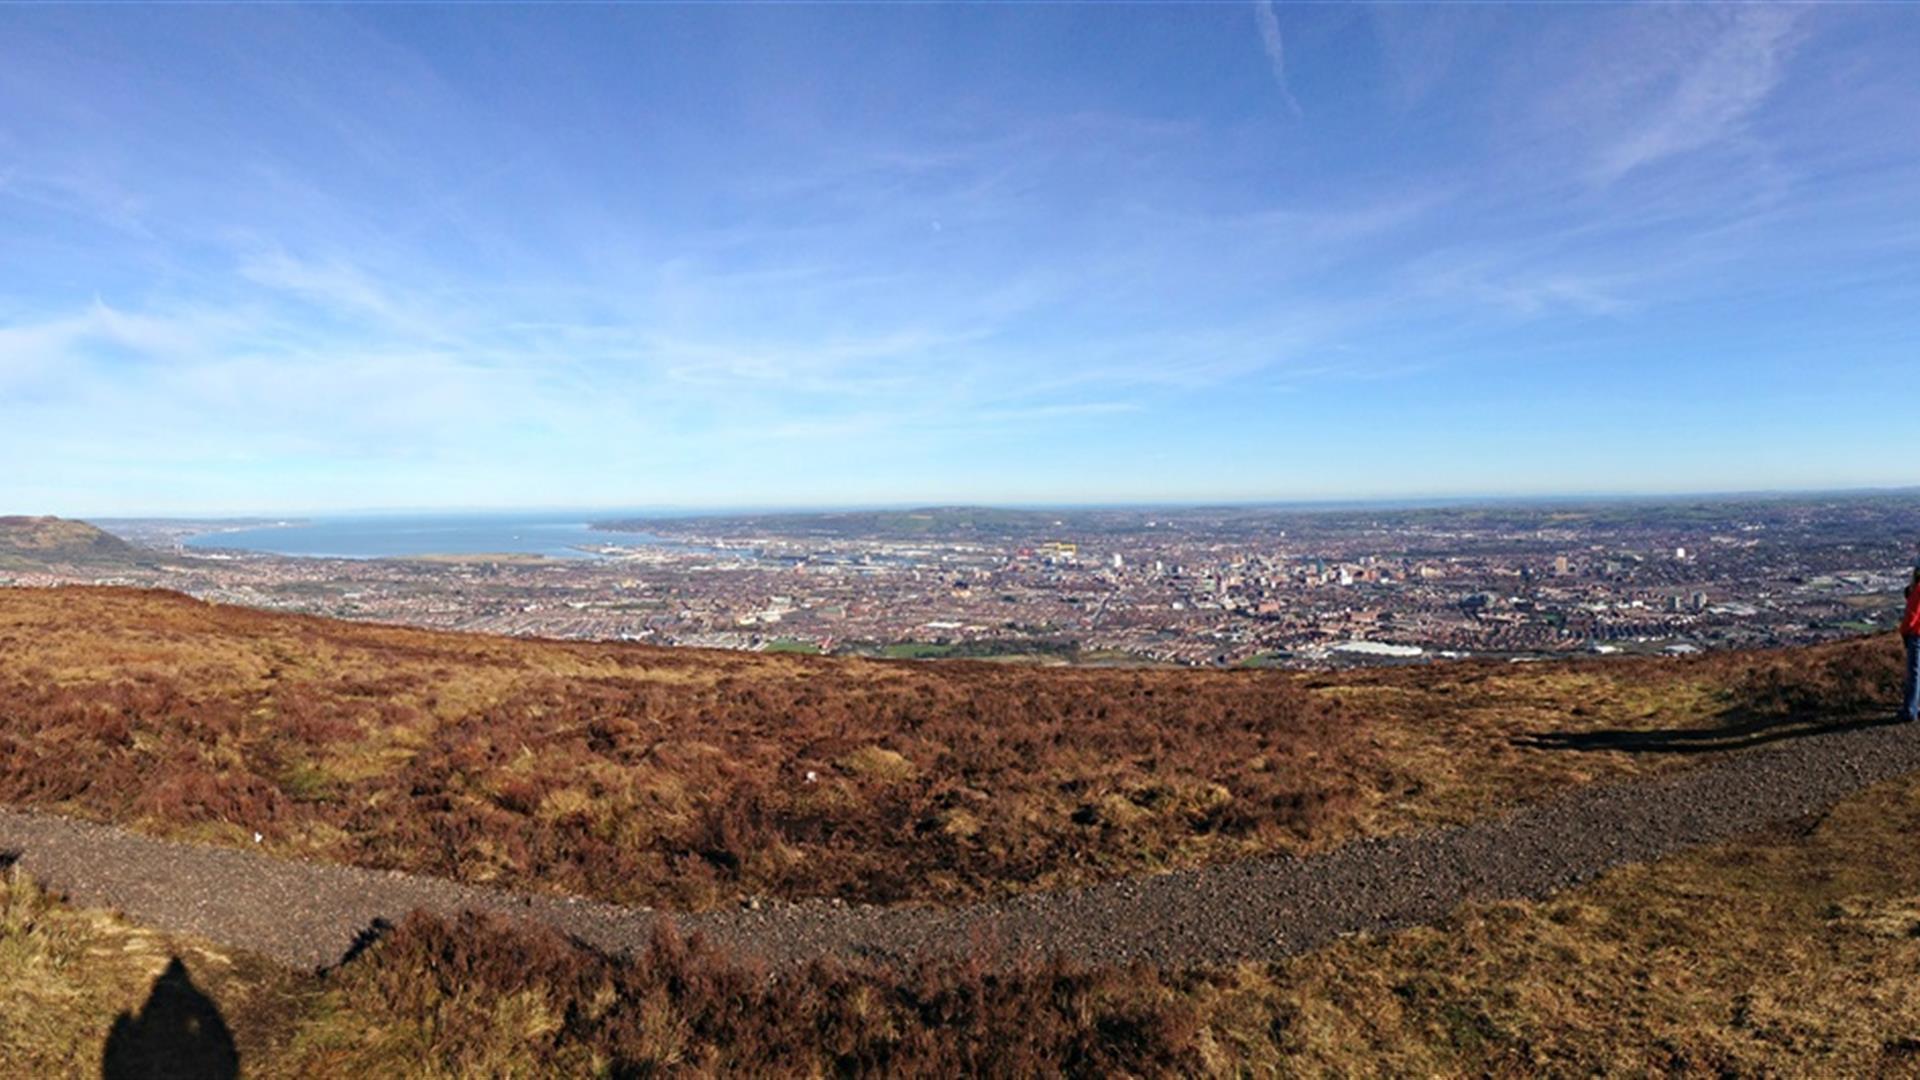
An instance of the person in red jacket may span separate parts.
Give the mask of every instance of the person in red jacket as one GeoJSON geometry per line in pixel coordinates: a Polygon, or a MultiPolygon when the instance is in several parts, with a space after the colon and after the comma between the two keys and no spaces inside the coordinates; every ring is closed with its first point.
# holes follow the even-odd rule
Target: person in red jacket
{"type": "Polygon", "coordinates": [[[1906,653],[1906,668],[1903,707],[1899,719],[1905,722],[1920,720],[1920,567],[1916,567],[1912,580],[1907,588],[1905,613],[1900,626],[1906,653]]]}

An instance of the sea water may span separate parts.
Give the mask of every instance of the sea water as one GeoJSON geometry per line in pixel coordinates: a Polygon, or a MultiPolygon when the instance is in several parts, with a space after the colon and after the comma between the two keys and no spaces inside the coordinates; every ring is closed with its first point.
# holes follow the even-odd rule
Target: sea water
{"type": "Polygon", "coordinates": [[[282,525],[210,532],[187,539],[187,546],[202,549],[235,549],[294,556],[350,558],[387,558],[432,555],[519,554],[564,558],[591,558],[594,553],[581,549],[610,544],[627,546],[658,542],[647,534],[593,531],[582,515],[491,513],[487,514],[371,515],[318,518],[282,525]]]}

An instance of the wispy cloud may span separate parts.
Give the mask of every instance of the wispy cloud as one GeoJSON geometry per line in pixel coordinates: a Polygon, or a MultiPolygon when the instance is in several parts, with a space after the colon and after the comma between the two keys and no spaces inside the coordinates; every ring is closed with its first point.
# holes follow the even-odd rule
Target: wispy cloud
{"type": "Polygon", "coordinates": [[[1786,5],[1759,5],[1734,9],[1731,21],[1698,59],[1682,70],[1666,90],[1657,96],[1632,128],[1599,151],[1597,165],[1601,179],[1610,181],[1656,161],[1731,138],[1777,85],[1791,49],[1793,28],[1802,8],[1786,5]]]}
{"type": "Polygon", "coordinates": [[[397,305],[364,273],[344,261],[313,262],[294,258],[283,252],[275,251],[250,255],[242,260],[239,270],[242,277],[271,289],[282,291],[337,312],[368,314],[390,319],[397,315],[397,305]]]}
{"type": "Polygon", "coordinates": [[[97,298],[77,312],[0,326],[0,407],[5,405],[5,394],[24,392],[40,381],[45,383],[40,392],[61,392],[92,358],[104,357],[124,367],[141,362],[177,362],[200,354],[230,332],[236,324],[233,318],[199,310],[162,316],[124,311],[97,298]]]}
{"type": "Polygon", "coordinates": [[[0,170],[0,200],[15,199],[77,218],[148,241],[157,239],[144,217],[146,208],[140,198],[101,177],[73,171],[30,172],[15,163],[0,170]]]}
{"type": "Polygon", "coordinates": [[[1262,48],[1267,58],[1276,84],[1289,111],[1298,117],[1303,113],[1288,83],[1284,41],[1279,24],[1277,13],[1272,0],[1254,0],[1253,9],[1260,36],[1262,48]]]}
{"type": "MultiPolygon", "coordinates": [[[[245,505],[300,477],[282,505],[451,500],[800,497],[789,486],[900,496],[1021,481],[1065,492],[1102,478],[1179,487],[1221,460],[1432,458],[1433,431],[1382,434],[1367,418],[1393,405],[1457,419],[1511,394],[1522,355],[1621,346],[1622,386],[1658,382],[1659,334],[1678,326],[1707,342],[1777,289],[1850,283],[1842,327],[1872,324],[1886,341],[1912,337],[1873,311],[1909,310],[1917,151],[1887,133],[1911,129],[1920,87],[1905,46],[1843,19],[1912,30],[1892,14],[1784,5],[1393,6],[1364,18],[1343,9],[1258,3],[1196,10],[1179,15],[1239,79],[1191,79],[1192,53],[1098,5],[1025,12],[961,5],[945,30],[901,48],[895,14],[860,8],[782,8],[779,48],[702,5],[596,13],[524,28],[522,48],[491,50],[505,24],[484,20],[456,41],[378,10],[274,9],[236,20],[183,11],[168,43],[82,8],[22,13],[22,63],[0,68],[0,455],[98,466],[69,502],[136,500],[162,474],[245,505]],[[1030,79],[951,59],[1050,39],[1027,34],[1046,21],[1108,20],[1114,47],[1030,79]],[[1261,117],[1306,101],[1323,121],[1266,138],[1261,117]],[[1343,48],[1339,69],[1310,64],[1323,42],[1343,48]]],[[[1798,326],[1835,314],[1808,304],[1798,326]]]]}
{"type": "Polygon", "coordinates": [[[1416,289],[1429,296],[1487,305],[1513,315],[1530,317],[1562,313],[1593,316],[1613,316],[1625,313],[1634,306],[1619,293],[1627,281],[1557,269],[1525,269],[1484,264],[1456,265],[1415,271],[1416,289]]]}
{"type": "Polygon", "coordinates": [[[1620,13],[1610,33],[1600,33],[1583,60],[1567,63],[1566,80],[1551,102],[1552,122],[1591,134],[1590,178],[1603,187],[1658,163],[1742,138],[1753,116],[1779,85],[1800,37],[1795,31],[1808,8],[1789,4],[1756,4],[1620,13]]]}
{"type": "Polygon", "coordinates": [[[1053,420],[1076,417],[1105,416],[1143,412],[1145,407],[1135,402],[1113,401],[1092,401],[1064,404],[1040,405],[1021,408],[993,409],[983,410],[976,414],[977,419],[990,422],[1016,422],[1053,420]]]}

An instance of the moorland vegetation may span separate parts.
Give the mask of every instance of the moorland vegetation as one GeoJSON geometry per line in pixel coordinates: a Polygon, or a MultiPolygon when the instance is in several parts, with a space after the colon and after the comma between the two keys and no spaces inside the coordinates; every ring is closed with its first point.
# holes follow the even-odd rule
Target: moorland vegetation
{"type": "Polygon", "coordinates": [[[24,1075],[95,1075],[117,1020],[147,1006],[178,958],[227,1029],[245,1074],[264,1077],[540,1075],[1159,1076],[1912,1075],[1920,1065],[1920,998],[1910,992],[1920,953],[1920,864],[1908,856],[1920,819],[1920,782],[1910,777],[1862,791],[1819,819],[1612,873],[1547,901],[1468,904],[1440,925],[1348,940],[1287,961],[1188,971],[1036,964],[1007,969],[960,957],[903,968],[829,961],[782,975],[666,931],[633,959],[607,958],[547,932],[471,915],[453,921],[416,914],[337,969],[311,974],[56,902],[19,874],[0,875],[0,1057],[24,1075]]]}
{"type": "Polygon", "coordinates": [[[1684,766],[1689,754],[1637,751],[1742,746],[1877,711],[1898,681],[1896,651],[1877,638],[1793,651],[1535,665],[1471,663],[1351,673],[1040,668],[967,662],[912,663],[525,640],[357,624],[202,603],[177,594],[118,588],[0,589],[0,801],[128,825],[159,835],[266,848],[269,852],[691,910],[758,896],[942,904],[1265,854],[1323,849],[1348,839],[1465,820],[1584,783],[1684,766]]]}

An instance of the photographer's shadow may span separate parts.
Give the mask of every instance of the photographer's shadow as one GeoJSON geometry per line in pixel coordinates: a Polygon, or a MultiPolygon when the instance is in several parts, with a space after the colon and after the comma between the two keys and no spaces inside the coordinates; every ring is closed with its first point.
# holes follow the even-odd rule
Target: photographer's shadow
{"type": "Polygon", "coordinates": [[[154,983],[148,998],[137,1013],[123,1012],[116,1018],[105,1045],[101,1066],[102,1080],[145,1080],[174,1077],[225,1080],[239,1076],[239,1056],[230,1031],[215,1002],[194,984],[183,962],[175,956],[154,983]]]}

